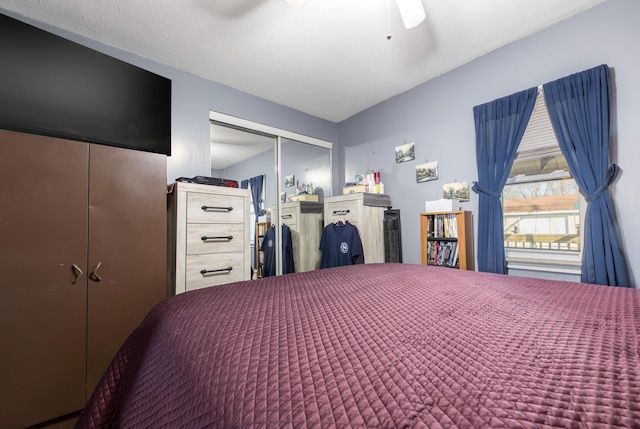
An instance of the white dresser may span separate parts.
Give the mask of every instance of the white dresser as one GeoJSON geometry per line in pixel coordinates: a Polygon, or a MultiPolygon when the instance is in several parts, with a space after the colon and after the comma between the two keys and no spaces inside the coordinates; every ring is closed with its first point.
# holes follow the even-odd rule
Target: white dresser
{"type": "Polygon", "coordinates": [[[283,203],[281,206],[281,222],[289,227],[291,231],[294,260],[295,268],[296,272],[304,272],[319,269],[320,265],[321,254],[319,247],[323,226],[323,204],[318,202],[300,201],[295,202],[283,203]]]}
{"type": "Polygon", "coordinates": [[[177,182],[170,193],[168,218],[169,224],[169,289],[177,293],[243,280],[251,279],[249,213],[250,195],[248,190],[216,186],[177,182]]]}
{"type": "Polygon", "coordinates": [[[355,193],[324,198],[324,222],[325,226],[340,219],[346,220],[357,227],[363,247],[365,263],[372,263],[385,262],[383,221],[384,217],[384,211],[391,207],[391,199],[387,194],[355,193]]]}

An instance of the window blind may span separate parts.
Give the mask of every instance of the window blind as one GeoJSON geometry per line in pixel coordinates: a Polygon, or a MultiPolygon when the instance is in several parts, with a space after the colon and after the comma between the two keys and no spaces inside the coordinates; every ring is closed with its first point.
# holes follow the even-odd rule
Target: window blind
{"type": "Polygon", "coordinates": [[[540,86],[533,111],[522,140],[518,148],[516,158],[520,160],[560,154],[560,149],[549,116],[542,88],[540,86]]]}

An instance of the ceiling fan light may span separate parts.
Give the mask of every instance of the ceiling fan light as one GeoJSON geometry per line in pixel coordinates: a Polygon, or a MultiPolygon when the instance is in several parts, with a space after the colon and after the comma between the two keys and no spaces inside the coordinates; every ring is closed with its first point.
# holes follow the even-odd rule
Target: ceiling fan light
{"type": "Polygon", "coordinates": [[[289,5],[294,6],[296,7],[301,5],[307,2],[309,0],[285,0],[289,5]]]}
{"type": "Polygon", "coordinates": [[[415,27],[421,23],[426,17],[423,5],[421,0],[397,0],[397,4],[404,24],[405,28],[409,29],[415,27]]]}

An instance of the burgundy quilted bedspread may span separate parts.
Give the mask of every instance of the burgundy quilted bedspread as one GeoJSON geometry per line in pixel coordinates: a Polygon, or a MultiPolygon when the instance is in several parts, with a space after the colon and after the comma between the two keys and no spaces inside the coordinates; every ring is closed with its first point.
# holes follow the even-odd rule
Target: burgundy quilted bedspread
{"type": "Polygon", "coordinates": [[[523,278],[405,264],[370,264],[319,270],[209,288],[172,297],[154,308],[121,348],[78,422],[76,427],[213,428],[272,428],[521,427],[640,427],[640,290],[523,278]]]}

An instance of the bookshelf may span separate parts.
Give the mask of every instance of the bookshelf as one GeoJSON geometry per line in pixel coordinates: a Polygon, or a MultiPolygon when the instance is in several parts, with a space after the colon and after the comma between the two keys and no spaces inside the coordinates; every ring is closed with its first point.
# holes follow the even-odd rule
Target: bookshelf
{"type": "Polygon", "coordinates": [[[270,222],[256,222],[255,229],[255,265],[255,272],[256,278],[261,278],[262,267],[264,262],[263,253],[260,249],[262,244],[263,239],[267,231],[270,226],[270,222]]]}
{"type": "Polygon", "coordinates": [[[450,212],[429,212],[420,214],[421,252],[421,264],[426,265],[432,265],[443,266],[468,270],[474,270],[473,245],[473,235],[472,212],[468,211],[454,211],[450,212]]]}

